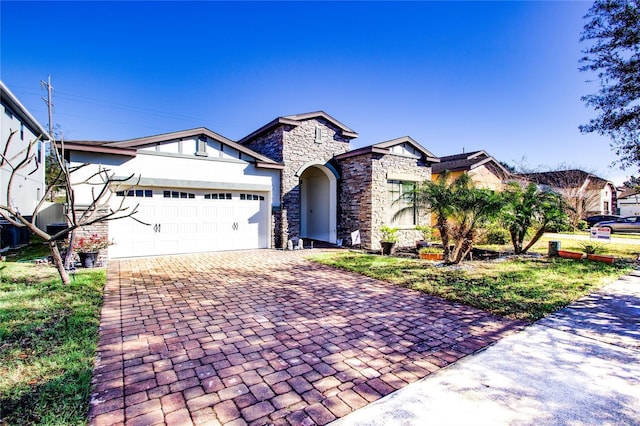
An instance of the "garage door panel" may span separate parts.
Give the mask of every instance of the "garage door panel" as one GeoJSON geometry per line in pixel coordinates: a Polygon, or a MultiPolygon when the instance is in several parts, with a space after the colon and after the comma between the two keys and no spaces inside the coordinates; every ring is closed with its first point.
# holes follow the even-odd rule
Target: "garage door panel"
{"type": "MultiPolygon", "coordinates": [[[[111,222],[109,226],[109,236],[117,242],[110,249],[110,257],[123,257],[240,249],[268,247],[269,212],[266,195],[246,194],[239,192],[199,192],[165,188],[153,190],[153,196],[140,198],[134,196],[125,200],[126,206],[139,204],[137,218],[151,226],[143,225],[131,219],[125,219],[111,222]]],[[[152,193],[143,190],[142,194],[152,193]]]]}

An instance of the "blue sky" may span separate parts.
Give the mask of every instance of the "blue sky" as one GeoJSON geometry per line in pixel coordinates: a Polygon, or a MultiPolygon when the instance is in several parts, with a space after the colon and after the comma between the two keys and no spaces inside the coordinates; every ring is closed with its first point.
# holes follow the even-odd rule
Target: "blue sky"
{"type": "Polygon", "coordinates": [[[0,2],[1,29],[0,77],[44,126],[48,119],[40,83],[50,73],[54,88],[54,122],[60,125],[66,139],[121,140],[204,126],[235,141],[278,116],[323,110],[359,133],[353,148],[408,135],[438,156],[483,149],[501,161],[533,167],[565,165],[584,168],[620,184],[629,173],[609,165],[616,159],[605,137],[580,134],[578,127],[595,114],[580,101],[580,96],[598,90],[578,68],[581,48],[579,37],[590,2],[188,2],[0,2]]]}

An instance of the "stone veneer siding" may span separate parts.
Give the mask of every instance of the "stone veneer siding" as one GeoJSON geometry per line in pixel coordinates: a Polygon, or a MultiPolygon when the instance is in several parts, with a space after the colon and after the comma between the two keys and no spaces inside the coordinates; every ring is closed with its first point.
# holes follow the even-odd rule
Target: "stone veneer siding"
{"type": "Polygon", "coordinates": [[[334,156],[344,153],[349,150],[349,142],[351,138],[343,137],[339,128],[321,118],[302,120],[298,126],[282,125],[268,133],[247,142],[245,146],[265,156],[284,163],[285,167],[281,173],[281,212],[273,215],[275,234],[274,247],[285,247],[288,239],[297,239],[300,235],[300,178],[295,173],[305,164],[311,161],[317,161],[323,164],[330,162],[334,156]],[[323,128],[323,136],[320,143],[315,141],[317,127],[323,128]]]}
{"type": "Polygon", "coordinates": [[[352,246],[351,232],[359,229],[362,247],[371,248],[372,197],[372,170],[371,154],[367,154],[345,158],[339,161],[342,179],[340,180],[338,196],[339,200],[338,213],[338,239],[342,239],[345,246],[352,246]]]}
{"type": "MultiPolygon", "coordinates": [[[[340,232],[338,238],[343,238],[346,244],[351,245],[350,232],[360,229],[362,247],[375,250],[380,248],[380,242],[381,236],[380,227],[384,225],[395,226],[387,222],[389,213],[387,196],[389,176],[398,175],[407,175],[415,177],[416,182],[423,182],[431,179],[431,168],[429,164],[415,158],[388,154],[367,153],[362,155],[347,158],[340,161],[342,176],[342,181],[340,189],[340,232]]],[[[420,240],[422,234],[412,227],[401,227],[398,246],[413,246],[416,240],[420,240]]],[[[422,209],[418,211],[418,224],[430,224],[430,214],[428,210],[422,209]]]]}

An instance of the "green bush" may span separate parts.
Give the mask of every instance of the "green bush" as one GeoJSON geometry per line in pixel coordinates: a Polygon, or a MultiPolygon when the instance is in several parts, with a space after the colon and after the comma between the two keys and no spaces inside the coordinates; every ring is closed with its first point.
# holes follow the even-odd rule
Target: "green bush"
{"type": "Polygon", "coordinates": [[[577,228],[580,230],[586,230],[588,227],[588,223],[584,220],[579,220],[577,224],[577,228]]]}
{"type": "Polygon", "coordinates": [[[490,228],[485,231],[479,242],[480,244],[499,245],[504,245],[510,243],[511,241],[510,235],[508,231],[502,228],[490,228]]]}

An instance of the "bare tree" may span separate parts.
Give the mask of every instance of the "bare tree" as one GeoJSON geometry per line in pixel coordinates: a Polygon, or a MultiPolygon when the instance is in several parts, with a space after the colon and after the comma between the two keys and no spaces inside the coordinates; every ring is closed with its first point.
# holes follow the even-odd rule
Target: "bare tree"
{"type": "MultiPolygon", "coordinates": [[[[64,161],[64,141],[56,145],[53,140],[51,153],[59,167],[59,172],[47,183],[44,193],[34,209],[30,221],[11,204],[14,180],[22,173],[34,174],[42,164],[36,160],[37,152],[35,148],[40,141],[40,137],[29,143],[26,147],[10,158],[8,156],[9,148],[16,131],[11,131],[3,151],[0,155],[0,167],[7,168],[9,175],[6,188],[6,204],[0,204],[0,216],[15,226],[28,228],[32,232],[46,241],[51,251],[53,261],[64,284],[68,284],[70,279],[58,246],[58,239],[81,227],[129,217],[137,221],[134,216],[138,210],[138,206],[125,206],[125,196],[112,208],[111,203],[113,194],[134,177],[133,175],[123,178],[116,178],[110,169],[100,167],[76,183],[72,181],[73,174],[89,164],[71,167],[64,161]],[[67,196],[68,207],[66,213],[67,227],[52,235],[36,227],[36,217],[55,188],[63,188],[67,196]],[[75,185],[87,185],[91,187],[91,203],[81,210],[77,209],[74,189],[75,185]]],[[[135,186],[139,181],[133,184],[129,183],[125,187],[135,186]]],[[[72,249],[71,244],[68,253],[72,249]]]]}
{"type": "MultiPolygon", "coordinates": [[[[564,200],[566,211],[569,218],[569,224],[577,229],[580,221],[591,214],[597,213],[601,212],[601,193],[607,180],[598,177],[592,173],[575,168],[569,169],[557,169],[553,171],[526,173],[520,174],[527,180],[533,182],[539,185],[545,186],[561,195],[564,200]]],[[[614,206],[610,205],[609,210],[614,206]]]]}

